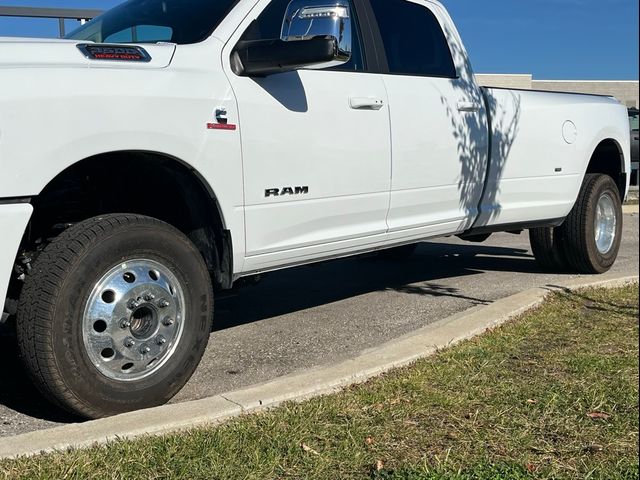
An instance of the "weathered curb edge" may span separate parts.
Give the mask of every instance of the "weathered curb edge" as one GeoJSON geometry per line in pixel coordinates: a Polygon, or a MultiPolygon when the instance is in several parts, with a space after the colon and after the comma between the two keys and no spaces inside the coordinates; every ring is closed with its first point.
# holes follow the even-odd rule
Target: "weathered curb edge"
{"type": "Polygon", "coordinates": [[[622,210],[623,208],[623,213],[626,214],[640,213],[640,206],[636,204],[637,205],[623,205],[622,210]]]}
{"type": "Polygon", "coordinates": [[[200,400],[164,406],[84,423],[63,426],[0,439],[0,459],[12,458],[68,449],[87,447],[119,439],[129,439],[146,435],[155,435],[218,423],[240,415],[273,407],[287,401],[304,399],[337,391],[349,385],[366,381],[372,377],[430,355],[441,349],[482,333],[540,304],[550,292],[594,286],[613,287],[639,282],[637,276],[604,275],[599,277],[578,278],[570,282],[531,289],[497,301],[487,306],[479,306],[444,319],[380,346],[362,352],[358,357],[333,365],[316,368],[236,391],[200,400]]]}

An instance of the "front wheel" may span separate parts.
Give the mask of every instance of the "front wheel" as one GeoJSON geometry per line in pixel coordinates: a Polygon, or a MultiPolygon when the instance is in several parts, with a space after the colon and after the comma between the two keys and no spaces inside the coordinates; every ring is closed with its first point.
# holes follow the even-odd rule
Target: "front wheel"
{"type": "Polygon", "coordinates": [[[213,295],[210,277],[200,252],[181,232],[156,219],[134,215],[109,215],[88,220],[71,227],[49,244],[38,257],[22,291],[17,318],[18,340],[23,359],[37,386],[50,400],[73,413],[90,419],[164,404],[182,388],[197,367],[207,345],[213,313],[213,295]]]}
{"type": "Polygon", "coordinates": [[[623,222],[622,205],[619,190],[611,177],[600,174],[588,174],[585,178],[576,203],[563,226],[564,237],[563,242],[564,252],[569,263],[577,272],[589,274],[603,273],[609,270],[616,260],[621,242],[623,222]]]}

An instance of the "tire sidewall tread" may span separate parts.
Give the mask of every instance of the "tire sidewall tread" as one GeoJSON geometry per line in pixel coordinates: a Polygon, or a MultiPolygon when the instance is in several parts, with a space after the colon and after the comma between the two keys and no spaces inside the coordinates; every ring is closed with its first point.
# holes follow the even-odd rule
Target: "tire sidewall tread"
{"type": "Polygon", "coordinates": [[[587,174],[585,178],[576,203],[568,216],[564,226],[565,235],[564,250],[567,258],[571,266],[580,273],[589,274],[599,274],[604,273],[612,267],[618,255],[621,242],[623,223],[622,204],[617,186],[610,176],[602,174],[587,174]],[[598,201],[604,192],[609,193],[614,201],[617,219],[616,228],[616,235],[614,243],[610,250],[605,254],[600,253],[595,242],[594,219],[598,201]]]}
{"type": "Polygon", "coordinates": [[[35,262],[33,273],[28,276],[21,296],[17,324],[18,341],[23,360],[36,385],[48,399],[72,413],[89,418],[96,418],[165,403],[182,388],[197,366],[207,344],[213,312],[213,294],[210,277],[200,254],[187,237],[173,227],[158,220],[137,215],[118,214],[93,218],[69,228],[47,246],[35,262]],[[105,264],[113,266],[139,255],[121,252],[121,257],[109,261],[104,257],[100,268],[90,261],[109,255],[109,250],[122,239],[134,245],[136,238],[141,238],[140,252],[145,243],[157,246],[155,254],[148,252],[148,256],[166,262],[184,285],[188,316],[181,340],[173,356],[163,368],[139,382],[116,382],[102,375],[90,362],[82,339],[82,313],[93,284],[104,272],[105,264]],[[168,258],[161,246],[155,245],[164,242],[167,251],[173,251],[177,259],[168,258]],[[150,232],[160,237],[154,241],[150,232]],[[85,282],[84,276],[91,277],[91,281],[85,282]]]}

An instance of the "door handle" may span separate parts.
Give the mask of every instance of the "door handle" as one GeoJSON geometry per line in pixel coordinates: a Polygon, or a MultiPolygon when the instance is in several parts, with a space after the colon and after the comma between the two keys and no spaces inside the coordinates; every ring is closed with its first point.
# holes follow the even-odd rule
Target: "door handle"
{"type": "Polygon", "coordinates": [[[384,104],[383,100],[378,98],[366,97],[351,97],[349,100],[350,106],[352,109],[361,110],[379,110],[383,108],[384,104]]]}
{"type": "Polygon", "coordinates": [[[478,103],[473,102],[469,101],[462,101],[458,102],[457,107],[460,112],[467,112],[476,113],[480,111],[481,107],[478,103]]]}

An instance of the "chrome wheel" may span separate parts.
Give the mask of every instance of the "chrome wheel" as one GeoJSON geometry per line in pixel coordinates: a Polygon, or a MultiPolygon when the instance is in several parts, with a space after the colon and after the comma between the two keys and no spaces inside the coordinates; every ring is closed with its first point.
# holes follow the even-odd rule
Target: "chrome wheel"
{"type": "Polygon", "coordinates": [[[102,374],[111,379],[123,381],[139,380],[152,374],[161,368],[173,355],[183,333],[185,313],[185,300],[183,288],[177,278],[168,268],[156,261],[147,259],[135,259],[115,266],[98,281],[92,291],[85,307],[83,319],[83,340],[86,351],[93,364],[102,374]]]}
{"type": "Polygon", "coordinates": [[[614,201],[609,193],[605,193],[599,198],[594,219],[594,227],[596,247],[601,254],[607,254],[612,248],[616,239],[617,221],[616,210],[614,201]]]}

